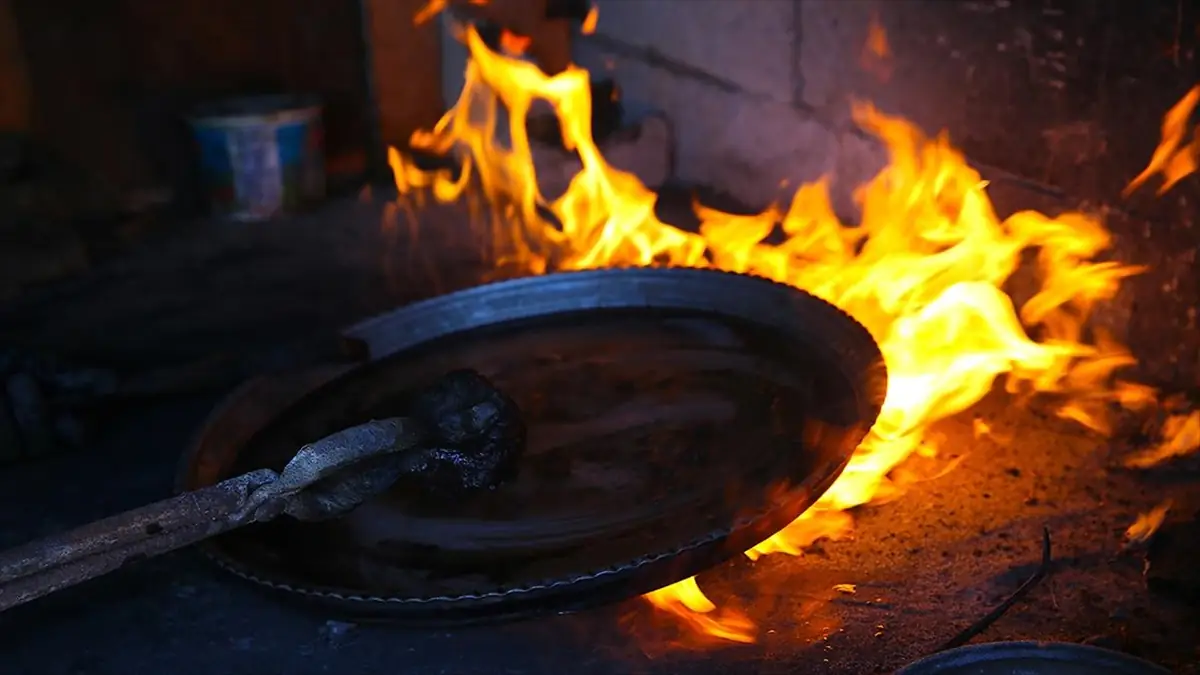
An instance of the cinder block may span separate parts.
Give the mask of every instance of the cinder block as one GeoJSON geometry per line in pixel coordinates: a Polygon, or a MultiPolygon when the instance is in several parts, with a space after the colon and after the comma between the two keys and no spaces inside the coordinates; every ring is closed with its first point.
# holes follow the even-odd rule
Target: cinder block
{"type": "Polygon", "coordinates": [[[865,76],[859,59],[865,41],[874,3],[832,0],[796,0],[801,32],[798,54],[803,103],[816,109],[827,109],[844,104],[846,96],[863,88],[865,76]]]}
{"type": "Polygon", "coordinates": [[[807,114],[783,102],[731,92],[701,81],[689,79],[634,59],[618,57],[589,43],[579,45],[577,60],[586,67],[609,67],[632,109],[652,108],[663,111],[674,125],[676,142],[676,177],[685,181],[700,183],[722,191],[750,206],[761,207],[793,191],[800,183],[839,173],[838,159],[841,142],[837,134],[807,114]]]}
{"type": "MultiPolygon", "coordinates": [[[[575,60],[580,66],[613,76],[621,88],[627,112],[635,119],[650,111],[662,111],[672,124],[675,138],[675,178],[715,188],[752,207],[761,208],[774,201],[786,201],[799,185],[828,175],[834,182],[834,201],[840,212],[852,213],[850,192],[882,166],[882,151],[868,139],[833,129],[791,104],[792,0],[765,0],[743,3],[709,0],[643,0],[628,2],[599,0],[600,18],[598,33],[615,32],[601,40],[583,38],[575,44],[575,60]],[[735,82],[746,91],[738,91],[638,57],[648,47],[696,72],[712,68],[715,78],[735,82]],[[733,49],[738,55],[725,60],[719,55],[733,49]]],[[[449,38],[443,42],[444,88],[450,103],[459,93],[466,56],[462,46],[449,38]]]]}
{"type": "Polygon", "coordinates": [[[600,14],[596,33],[621,41],[639,49],[652,50],[665,58],[711,74],[750,92],[782,102],[791,102],[793,93],[792,78],[794,67],[794,1],[788,0],[599,0],[595,3],[600,14]]]}
{"type": "MultiPolygon", "coordinates": [[[[615,168],[635,175],[649,190],[658,190],[670,177],[673,148],[673,131],[669,121],[660,116],[648,116],[635,125],[628,126],[607,138],[600,148],[607,163],[615,168]]],[[[582,164],[576,154],[566,152],[560,148],[547,146],[534,142],[531,148],[539,185],[544,197],[551,200],[556,199],[566,191],[571,182],[582,168],[582,164]]]]}

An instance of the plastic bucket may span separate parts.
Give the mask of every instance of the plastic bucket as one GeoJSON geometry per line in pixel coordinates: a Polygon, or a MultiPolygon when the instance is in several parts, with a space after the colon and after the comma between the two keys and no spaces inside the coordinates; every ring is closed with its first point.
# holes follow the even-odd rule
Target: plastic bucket
{"type": "Polygon", "coordinates": [[[301,209],[322,199],[325,194],[323,131],[321,106],[311,98],[294,96],[263,96],[228,100],[200,108],[189,120],[197,146],[205,187],[213,213],[239,221],[260,221],[301,209]]]}

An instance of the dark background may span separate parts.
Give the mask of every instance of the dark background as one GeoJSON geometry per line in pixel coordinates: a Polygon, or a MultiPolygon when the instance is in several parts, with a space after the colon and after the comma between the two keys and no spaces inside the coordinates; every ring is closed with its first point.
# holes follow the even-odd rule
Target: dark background
{"type": "MultiPolygon", "coordinates": [[[[232,582],[184,551],[0,617],[0,673],[317,672],[645,672],[885,672],[923,654],[1007,596],[1036,567],[1041,526],[1053,528],[1060,572],[985,637],[1082,641],[1127,622],[1142,653],[1181,672],[1195,671],[1194,614],[1181,618],[1145,593],[1140,558],[1119,552],[1122,530],[1167,491],[1106,469],[1096,438],[1018,413],[1001,400],[988,419],[1016,444],[973,441],[968,423],[950,436],[954,447],[973,449],[962,468],[897,502],[863,512],[857,541],[835,542],[801,560],[777,557],[715,570],[712,588],[726,601],[759,597],[757,619],[774,631],[760,645],[711,655],[678,653],[654,661],[616,624],[628,614],[658,627],[640,602],[577,617],[470,631],[399,632],[388,627],[343,625],[337,617],[301,612],[232,582]],[[814,642],[815,618],[804,613],[811,598],[817,607],[834,606],[846,629],[814,642]],[[836,583],[859,583],[861,595],[831,603],[823,596],[836,583]]],[[[1108,205],[1121,259],[1155,266],[1118,305],[1150,380],[1178,385],[1200,384],[1194,312],[1200,300],[1195,266],[1197,178],[1190,178],[1161,200],[1150,187],[1124,203],[1119,191],[1148,161],[1163,113],[1196,82],[1197,2],[1106,0],[1049,3],[898,0],[876,3],[897,61],[886,85],[846,76],[846,92],[864,95],[933,129],[947,127],[958,145],[1005,184],[1004,210],[1108,205]]],[[[366,25],[357,3],[338,0],[0,0],[0,131],[27,132],[70,176],[53,201],[69,206],[21,225],[54,241],[77,216],[129,209],[129,194],[182,180],[178,115],[191,101],[250,88],[300,88],[326,98],[330,164],[362,168],[376,112],[384,141],[402,142],[413,128],[435,122],[441,109],[439,31],[410,24],[419,0],[369,0],[366,25]]],[[[17,297],[0,297],[0,333],[6,341],[125,364],[179,363],[222,349],[241,355],[318,329],[328,331],[409,300],[455,287],[424,277],[425,270],[467,267],[475,244],[460,215],[432,213],[420,240],[403,241],[404,255],[394,256],[376,204],[337,203],[318,214],[269,227],[234,229],[169,221],[150,235],[122,235],[127,259],[100,264],[111,248],[86,237],[86,264],[61,284],[62,263],[17,297]],[[456,248],[458,258],[431,253],[456,248]]],[[[0,468],[0,539],[7,546],[166,496],[186,440],[221,396],[211,393],[111,415],[105,435],[80,453],[0,468]]],[[[4,234],[0,244],[0,281],[34,250],[4,234]]],[[[864,25],[845,25],[848,73],[857,62],[864,25]]]]}

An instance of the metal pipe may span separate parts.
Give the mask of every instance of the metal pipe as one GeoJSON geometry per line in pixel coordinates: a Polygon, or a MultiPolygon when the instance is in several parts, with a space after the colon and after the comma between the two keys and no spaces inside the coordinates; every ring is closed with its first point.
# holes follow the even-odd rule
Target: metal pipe
{"type": "Polygon", "coordinates": [[[107,518],[0,553],[0,612],[87,580],[112,572],[128,564],[187,546],[245,524],[228,517],[240,508],[254,491],[276,479],[277,475],[268,469],[239,476],[205,489],[187,493],[107,518]]]}
{"type": "Polygon", "coordinates": [[[363,121],[366,133],[366,178],[369,185],[381,187],[394,185],[389,176],[385,144],[383,138],[381,123],[380,106],[375,75],[375,64],[371,31],[371,12],[368,4],[370,0],[358,0],[358,5],[360,20],[360,37],[362,73],[364,88],[364,108],[363,121]]]}

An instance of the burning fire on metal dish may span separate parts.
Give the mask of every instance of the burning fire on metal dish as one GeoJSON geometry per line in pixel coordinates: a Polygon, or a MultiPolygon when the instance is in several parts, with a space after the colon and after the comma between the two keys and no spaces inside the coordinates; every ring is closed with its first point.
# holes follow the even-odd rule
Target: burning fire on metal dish
{"type": "MultiPolygon", "coordinates": [[[[470,52],[463,90],[456,105],[431,130],[415,132],[410,142],[417,151],[456,157],[460,170],[425,170],[395,148],[388,153],[402,203],[418,204],[429,195],[441,204],[463,200],[482,205],[488,232],[504,263],[531,273],[621,265],[707,266],[760,275],[801,288],[842,308],[868,328],[880,345],[889,369],[889,386],[879,419],[835,485],[808,511],[781,531],[745,552],[752,559],[775,553],[794,555],[818,539],[844,534],[853,524],[849,509],[897,495],[903,488],[889,479],[890,472],[912,454],[935,455],[937,446],[925,432],[933,423],[971,408],[1001,379],[1010,394],[1052,396],[1059,415],[1101,433],[1109,433],[1112,407],[1153,405],[1156,391],[1118,378],[1115,372],[1136,362],[1124,347],[1087,323],[1092,307],[1115,296],[1123,279],[1144,270],[1100,259],[1111,239],[1098,216],[1075,212],[1052,217],[1030,210],[999,219],[981,178],[944,134],[931,139],[906,120],[884,114],[867,102],[853,105],[854,122],[886,146],[891,162],[856,192],[862,222],[846,225],[833,213],[826,179],[799,187],[790,204],[753,215],[734,215],[696,204],[699,233],[686,232],[660,221],[655,214],[656,195],[634,176],[608,165],[592,137],[589,73],[575,65],[552,77],[518,56],[528,45],[510,36],[500,53],[489,48],[473,26],[463,26],[460,35],[470,52]],[[535,101],[549,101],[557,115],[565,148],[578,154],[582,167],[563,194],[550,200],[539,189],[526,122],[535,101]],[[1040,286],[1020,307],[1003,289],[1028,251],[1035,256],[1040,286]],[[779,244],[767,240],[780,229],[785,236],[779,244]]],[[[677,616],[699,632],[732,641],[754,642],[756,626],[740,614],[719,612],[693,577],[644,596],[654,605],[677,616]]],[[[1200,95],[1198,86],[1166,116],[1162,142],[1146,171],[1129,185],[1130,192],[1157,173],[1164,178],[1160,193],[1195,169],[1200,136],[1184,147],[1185,122],[1200,95]]],[[[1196,449],[1200,412],[1164,428],[1164,448],[1143,461],[1152,464],[1196,449]]],[[[879,31],[872,54],[880,57],[887,39],[879,31]]],[[[435,1],[417,18],[427,18],[445,6],[435,1]]]]}

